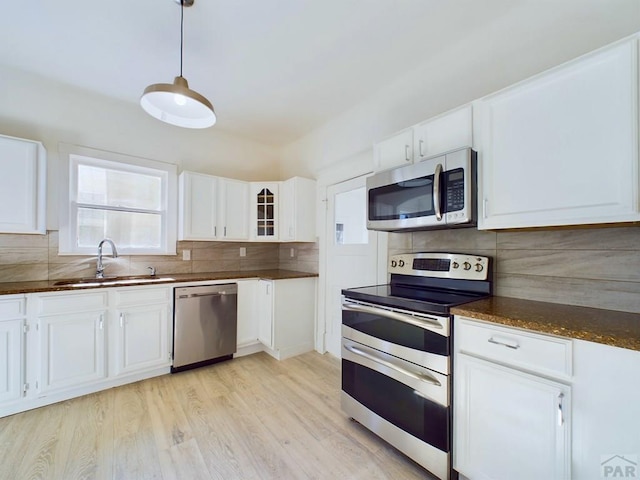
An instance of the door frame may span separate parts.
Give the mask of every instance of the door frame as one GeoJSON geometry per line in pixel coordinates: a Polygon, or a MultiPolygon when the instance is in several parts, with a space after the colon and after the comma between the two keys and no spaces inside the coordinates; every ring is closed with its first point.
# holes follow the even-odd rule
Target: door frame
{"type": "MultiPolygon", "coordinates": [[[[317,351],[323,354],[327,352],[326,345],[326,334],[330,317],[330,308],[328,301],[328,242],[333,240],[333,230],[329,228],[328,193],[329,188],[356,178],[369,176],[374,173],[369,169],[363,173],[361,172],[344,175],[326,172],[327,174],[318,179],[317,201],[318,209],[319,271],[317,315],[315,342],[315,347],[317,351]]],[[[387,276],[388,234],[384,232],[376,232],[377,238],[377,264],[376,283],[387,283],[387,276]]]]}

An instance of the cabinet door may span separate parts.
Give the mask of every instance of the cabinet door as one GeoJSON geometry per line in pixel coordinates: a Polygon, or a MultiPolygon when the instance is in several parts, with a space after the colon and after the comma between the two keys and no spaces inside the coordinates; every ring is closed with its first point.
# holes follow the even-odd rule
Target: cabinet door
{"type": "Polygon", "coordinates": [[[22,394],[22,387],[24,380],[24,345],[23,320],[8,320],[0,321],[0,404],[17,400],[21,398],[22,394]]]}
{"type": "Polygon", "coordinates": [[[479,101],[480,161],[482,167],[480,229],[509,228],[632,221],[638,220],[638,78],[636,73],[637,51],[636,41],[629,41],[603,51],[594,53],[479,101]]]}
{"type": "Polygon", "coordinates": [[[258,338],[261,343],[270,348],[274,348],[273,339],[273,281],[259,280],[258,291],[258,316],[259,320],[258,325],[258,338]]]}
{"type": "Polygon", "coordinates": [[[107,316],[107,310],[80,313],[69,313],[38,318],[39,325],[41,356],[41,372],[40,393],[44,394],[83,386],[90,383],[106,378],[105,357],[105,324],[107,316]]]}
{"type": "Polygon", "coordinates": [[[436,155],[460,148],[473,146],[472,125],[472,105],[467,105],[422,123],[414,127],[414,160],[417,162],[436,155]]]}
{"type": "MultiPolygon", "coordinates": [[[[238,288],[237,315],[237,346],[240,347],[247,345],[256,343],[259,336],[259,313],[258,304],[259,280],[243,280],[237,282],[238,288]]],[[[260,307],[264,307],[261,302],[260,307]]]]}
{"type": "Polygon", "coordinates": [[[316,181],[300,177],[294,177],[280,184],[280,193],[279,240],[290,242],[316,242],[316,181]]]}
{"type": "Polygon", "coordinates": [[[0,135],[0,233],[46,233],[45,217],[46,207],[46,153],[41,143],[27,140],[0,135]]]}
{"type": "Polygon", "coordinates": [[[247,240],[249,237],[249,184],[246,182],[219,178],[220,197],[219,222],[221,231],[218,232],[218,237],[225,240],[247,240]]]}
{"type": "Polygon", "coordinates": [[[456,357],[454,400],[454,468],[465,476],[473,479],[494,480],[514,479],[525,480],[565,480],[570,478],[570,390],[568,386],[484,361],[459,353],[456,357]]]}
{"type": "Polygon", "coordinates": [[[380,171],[406,164],[412,163],[414,155],[413,148],[413,133],[412,129],[407,129],[374,145],[374,166],[376,171],[380,171]]]}
{"type": "Polygon", "coordinates": [[[165,304],[159,304],[126,308],[117,311],[117,321],[118,337],[116,345],[116,355],[117,361],[116,374],[120,375],[157,367],[168,366],[172,363],[169,356],[168,338],[169,324],[169,306],[165,304]]]}
{"type": "Polygon", "coordinates": [[[268,183],[251,183],[251,239],[261,241],[278,241],[279,237],[279,182],[272,182],[268,183]]]}
{"type": "Polygon", "coordinates": [[[216,177],[189,172],[183,172],[179,178],[180,187],[179,198],[179,240],[215,240],[218,233],[218,220],[217,216],[218,200],[218,181],[216,177]]]}

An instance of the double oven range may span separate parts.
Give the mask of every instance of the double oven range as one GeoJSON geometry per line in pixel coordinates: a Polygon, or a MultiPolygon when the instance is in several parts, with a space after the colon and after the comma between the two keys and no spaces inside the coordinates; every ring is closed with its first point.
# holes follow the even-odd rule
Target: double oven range
{"type": "Polygon", "coordinates": [[[341,406],[348,415],[391,444],[440,479],[451,479],[454,475],[451,466],[452,424],[452,318],[449,308],[489,296],[492,288],[490,258],[473,255],[444,253],[416,253],[390,256],[390,284],[342,290],[342,381],[341,406]]]}

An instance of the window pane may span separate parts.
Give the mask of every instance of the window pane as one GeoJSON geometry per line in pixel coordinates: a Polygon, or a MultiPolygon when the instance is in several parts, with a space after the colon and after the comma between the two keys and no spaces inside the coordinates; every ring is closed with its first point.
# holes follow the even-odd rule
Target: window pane
{"type": "Polygon", "coordinates": [[[78,202],[82,203],[151,210],[161,210],[161,196],[162,190],[160,177],[136,173],[115,170],[80,164],[78,168],[78,202]]]}
{"type": "Polygon", "coordinates": [[[78,208],[78,247],[97,247],[99,242],[104,238],[111,238],[118,248],[161,248],[161,214],[149,214],[99,210],[94,209],[78,208]]]}
{"type": "Polygon", "coordinates": [[[368,232],[366,228],[366,195],[365,188],[361,187],[350,191],[339,193],[335,195],[335,227],[334,236],[336,244],[368,244],[368,232]]]}

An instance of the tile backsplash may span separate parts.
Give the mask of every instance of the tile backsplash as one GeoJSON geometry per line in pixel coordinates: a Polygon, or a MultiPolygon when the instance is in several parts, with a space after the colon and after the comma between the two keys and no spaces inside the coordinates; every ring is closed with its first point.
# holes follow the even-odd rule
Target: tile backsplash
{"type": "Polygon", "coordinates": [[[447,251],[478,254],[494,258],[494,293],[503,296],[639,313],[640,309],[640,226],[609,228],[587,228],[523,231],[502,231],[494,232],[471,229],[447,230],[389,234],[389,254],[399,253],[433,251],[447,251]]]}
{"type": "MultiPolygon", "coordinates": [[[[139,256],[121,255],[115,259],[111,258],[109,248],[105,247],[104,265],[106,275],[136,275],[148,273],[147,267],[154,266],[158,274],[167,274],[254,270],[282,268],[317,273],[318,269],[318,244],[298,243],[215,242],[202,242],[180,241],[177,245],[177,255],[139,256]],[[183,250],[190,250],[190,260],[183,260],[183,250]],[[240,257],[240,247],[246,248],[246,256],[240,257]]],[[[30,235],[0,234],[0,282],[11,282],[53,280],[69,278],[88,277],[95,275],[96,256],[80,256],[58,255],[58,231],[50,231],[45,235],[30,235]]]]}

